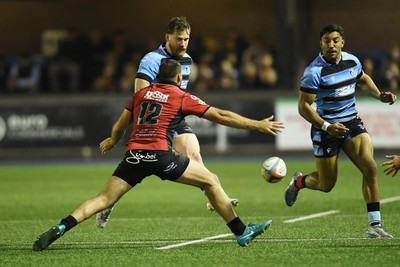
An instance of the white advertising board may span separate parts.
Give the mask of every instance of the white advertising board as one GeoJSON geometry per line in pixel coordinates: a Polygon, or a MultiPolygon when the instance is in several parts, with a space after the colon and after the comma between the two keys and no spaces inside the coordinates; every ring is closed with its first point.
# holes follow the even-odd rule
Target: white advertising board
{"type": "MultiPolygon", "coordinates": [[[[372,139],[375,148],[388,148],[393,149],[400,148],[400,113],[399,102],[392,105],[382,103],[372,98],[362,97],[358,97],[356,104],[357,109],[372,139]]],[[[278,135],[276,145],[279,150],[312,150],[312,145],[310,137],[310,124],[299,115],[297,108],[297,98],[279,98],[276,103],[275,109],[276,119],[285,123],[285,127],[284,132],[278,135]]]]}

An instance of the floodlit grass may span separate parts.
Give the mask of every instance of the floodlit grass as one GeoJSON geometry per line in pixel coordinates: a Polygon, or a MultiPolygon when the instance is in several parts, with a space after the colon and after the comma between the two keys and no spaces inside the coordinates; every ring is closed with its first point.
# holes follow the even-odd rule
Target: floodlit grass
{"type": "MultiPolygon", "coordinates": [[[[199,189],[169,182],[163,182],[155,177],[150,177],[122,198],[116,207],[108,226],[104,229],[97,228],[93,217],[71,230],[44,251],[40,252],[32,251],[32,244],[36,237],[67,215],[82,201],[97,194],[117,164],[61,164],[0,166],[0,266],[398,266],[400,257],[400,227],[400,203],[396,201],[380,204],[386,230],[396,237],[389,240],[373,240],[365,238],[367,219],[366,209],[361,192],[361,175],[349,161],[341,161],[338,183],[332,192],[326,193],[308,190],[301,191],[297,202],[291,209],[284,204],[283,194],[292,173],[297,170],[307,173],[315,169],[312,161],[287,161],[289,175],[279,184],[268,184],[260,178],[260,162],[250,161],[212,162],[207,164],[212,171],[217,173],[227,193],[231,196],[240,198],[240,205],[235,209],[245,223],[262,221],[270,218],[274,222],[269,230],[244,248],[238,246],[232,235],[206,241],[202,239],[231,233],[217,214],[208,212],[205,207],[206,199],[199,189]],[[329,215],[289,223],[285,221],[328,211],[338,211],[329,215]],[[182,246],[171,248],[167,247],[177,244],[182,246]]],[[[382,199],[400,196],[400,177],[385,177],[379,167],[379,173],[382,199]]]]}

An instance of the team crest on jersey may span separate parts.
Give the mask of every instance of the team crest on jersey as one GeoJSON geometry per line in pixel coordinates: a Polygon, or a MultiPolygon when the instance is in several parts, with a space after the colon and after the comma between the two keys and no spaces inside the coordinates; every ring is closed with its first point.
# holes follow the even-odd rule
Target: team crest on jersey
{"type": "Polygon", "coordinates": [[[197,102],[201,105],[205,105],[206,103],[196,96],[192,95],[191,94],[191,98],[194,100],[199,101],[197,102]]]}

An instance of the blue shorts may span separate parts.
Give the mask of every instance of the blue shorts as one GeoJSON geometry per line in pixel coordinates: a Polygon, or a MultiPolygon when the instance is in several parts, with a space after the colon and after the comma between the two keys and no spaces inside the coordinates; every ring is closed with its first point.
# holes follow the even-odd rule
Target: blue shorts
{"type": "Polygon", "coordinates": [[[349,130],[343,138],[337,138],[331,135],[319,128],[314,126],[311,127],[311,137],[313,144],[313,149],[315,158],[328,158],[339,154],[341,148],[344,143],[354,137],[362,133],[368,133],[361,119],[358,117],[348,122],[342,122],[342,124],[346,126],[349,130]]]}
{"type": "Polygon", "coordinates": [[[174,132],[174,136],[175,136],[185,133],[190,133],[194,134],[194,133],[191,127],[187,124],[185,120],[182,120],[175,129],[174,132]]]}
{"type": "Polygon", "coordinates": [[[126,152],[125,156],[112,175],[120,178],[125,181],[133,187],[147,177],[151,175],[156,175],[161,179],[174,181],[182,176],[189,163],[189,158],[172,150],[167,151],[149,150],[131,150],[126,152]]]}

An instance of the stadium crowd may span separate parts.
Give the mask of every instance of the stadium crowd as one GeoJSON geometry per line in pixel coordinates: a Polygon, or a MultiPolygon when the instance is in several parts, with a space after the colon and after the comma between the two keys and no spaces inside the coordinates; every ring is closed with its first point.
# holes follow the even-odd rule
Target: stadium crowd
{"type": "MultiPolygon", "coordinates": [[[[24,52],[10,55],[0,55],[0,94],[30,93],[69,93],[84,92],[115,93],[132,92],[132,85],[140,58],[147,52],[156,48],[160,45],[159,41],[152,40],[146,45],[137,45],[124,30],[115,30],[109,34],[96,30],[83,34],[73,26],[65,30],[65,38],[59,42],[57,53],[51,56],[24,52]]],[[[194,31],[192,32],[188,51],[194,61],[191,77],[190,89],[197,92],[212,91],[227,91],[244,89],[263,90],[271,90],[279,87],[280,76],[274,61],[274,48],[266,46],[260,36],[255,36],[247,38],[237,29],[233,27],[220,38],[213,36],[204,36],[194,31]]],[[[378,86],[396,93],[399,89],[400,77],[400,46],[394,43],[388,51],[362,55],[358,58],[363,60],[364,69],[376,82],[378,86]]]]}

